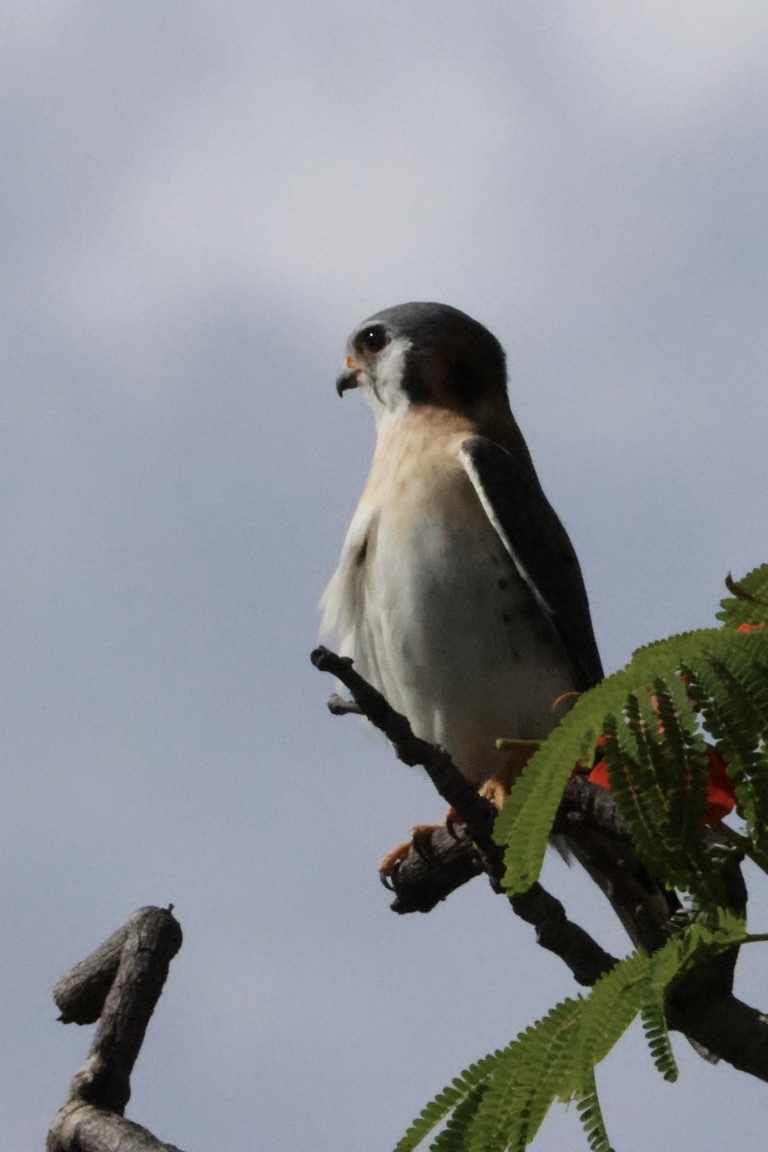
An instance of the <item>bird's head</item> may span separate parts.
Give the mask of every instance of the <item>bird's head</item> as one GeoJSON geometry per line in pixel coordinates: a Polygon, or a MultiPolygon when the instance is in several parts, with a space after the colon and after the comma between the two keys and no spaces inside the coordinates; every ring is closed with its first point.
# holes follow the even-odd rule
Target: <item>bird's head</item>
{"type": "Polygon", "coordinates": [[[348,343],[344,370],[336,382],[339,395],[352,388],[364,387],[378,415],[425,404],[446,408],[471,416],[507,408],[505,356],[501,345],[487,329],[461,311],[444,304],[413,302],[380,311],[357,326],[348,343]]]}

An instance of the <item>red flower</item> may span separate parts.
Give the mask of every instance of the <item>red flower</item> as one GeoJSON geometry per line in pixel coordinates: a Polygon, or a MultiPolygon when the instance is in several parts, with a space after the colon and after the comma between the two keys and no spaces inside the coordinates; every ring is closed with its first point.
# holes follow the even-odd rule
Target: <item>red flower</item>
{"type": "Polygon", "coordinates": [[[589,782],[610,790],[610,784],[608,776],[607,762],[603,759],[599,759],[596,763],[589,774],[587,778],[589,782]]]}
{"type": "MultiPolygon", "coordinates": [[[[734,784],[727,771],[728,765],[719,750],[711,746],[707,748],[708,772],[705,818],[705,824],[714,825],[718,823],[734,809],[736,800],[734,784]]],[[[596,753],[598,757],[587,777],[590,782],[603,788],[610,789],[607,763],[601,753],[611,738],[608,734],[602,734],[596,742],[596,753]]],[[[766,627],[765,620],[756,623],[744,622],[736,627],[737,633],[746,634],[766,627]]],[[[583,769],[577,765],[573,774],[583,773],[583,769]]],[[[659,720],[658,724],[659,732],[663,734],[663,726],[659,720]]],[[[682,683],[687,684],[686,676],[681,675],[682,683]]],[[[656,708],[655,697],[651,697],[652,705],[656,708]]]]}
{"type": "MultiPolygon", "coordinates": [[[[707,801],[704,822],[710,825],[717,824],[732,811],[735,805],[735,791],[733,782],[727,771],[727,763],[718,749],[708,746],[707,753],[709,771],[707,785],[707,801]]],[[[610,790],[607,763],[602,758],[596,762],[587,778],[592,783],[610,790]]],[[[603,735],[597,742],[598,747],[609,738],[603,735]]]]}
{"type": "Polygon", "coordinates": [[[706,824],[716,824],[733,810],[736,798],[734,784],[727,771],[727,763],[719,750],[713,747],[708,747],[708,755],[709,773],[707,791],[707,806],[705,820],[706,824]]]}

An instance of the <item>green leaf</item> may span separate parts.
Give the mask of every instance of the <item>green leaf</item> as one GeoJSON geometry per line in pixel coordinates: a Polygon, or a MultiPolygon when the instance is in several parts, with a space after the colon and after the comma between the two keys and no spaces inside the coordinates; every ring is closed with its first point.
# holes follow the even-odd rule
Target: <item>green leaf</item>
{"type": "Polygon", "coordinates": [[[641,1010],[643,1026],[651,1055],[658,1070],[666,1081],[673,1082],[678,1079],[678,1070],[672,1049],[663,1008],[663,1000],[648,999],[641,1010]]]}
{"type": "Polygon", "coordinates": [[[768,619],[768,564],[764,564],[755,569],[737,582],[730,581],[737,595],[724,599],[721,603],[721,610],[716,616],[729,627],[736,628],[743,623],[759,624],[768,619]]]}
{"type": "Polygon", "coordinates": [[[411,1152],[448,1116],[479,1087],[483,1086],[498,1061],[500,1053],[496,1052],[471,1065],[458,1077],[427,1104],[419,1116],[410,1126],[397,1145],[395,1152],[411,1152]]]}
{"type": "Polygon", "coordinates": [[[577,1109],[591,1152],[613,1152],[606,1130],[593,1075],[590,1083],[581,1097],[577,1100],[577,1109]]]}
{"type": "Polygon", "coordinates": [[[537,879],[561,794],[576,763],[591,765],[597,733],[605,732],[611,737],[604,752],[611,786],[641,859],[653,874],[670,886],[690,893],[699,903],[720,904],[723,898],[719,867],[713,865],[705,820],[709,775],[708,743],[714,742],[727,761],[757,858],[768,854],[768,627],[743,634],[724,627],[685,634],[641,648],[628,666],[585,694],[529,761],[498,818],[494,835],[505,848],[505,888],[511,893],[523,892],[537,879]]]}
{"type": "Polygon", "coordinates": [[[639,1013],[643,1016],[651,1051],[664,1078],[673,1079],[677,1072],[667,1036],[662,1007],[666,988],[687,966],[747,939],[743,919],[726,910],[718,910],[709,924],[696,921],[670,939],[664,947],[650,956],[634,952],[598,981],[588,996],[566,999],[504,1049],[471,1066],[428,1105],[397,1146],[397,1152],[411,1152],[447,1117],[446,1125],[431,1145],[433,1152],[524,1152],[535,1136],[554,1100],[576,1100],[590,1146],[597,1152],[609,1152],[610,1146],[600,1111],[593,1072],[639,1013]]]}
{"type": "Polygon", "coordinates": [[[397,1152],[412,1152],[442,1125],[431,1146],[434,1152],[525,1152],[554,1101],[575,1101],[591,1152],[611,1152],[595,1084],[595,1069],[639,1013],[656,1067],[668,1081],[678,1076],[664,1015],[665,990],[687,967],[748,940],[743,916],[725,907],[721,871],[726,854],[743,848],[768,868],[768,627],[759,626],[768,618],[768,564],[745,577],[722,607],[724,626],[684,634],[640,648],[628,666],[585,694],[529,761],[497,821],[494,837],[505,847],[506,886],[511,893],[524,892],[537,878],[563,788],[576,765],[590,768],[599,734],[612,790],[638,854],[655,877],[692,895],[687,913],[670,922],[670,940],[651,955],[634,952],[601,978],[586,997],[568,998],[503,1049],[473,1064],[427,1105],[397,1146],[397,1152]],[[705,824],[712,741],[727,761],[747,829],[714,838],[705,824]],[[744,623],[754,626],[743,632],[735,630],[744,623]]]}
{"type": "Polygon", "coordinates": [[[629,696],[642,692],[657,679],[675,675],[683,660],[701,654],[703,646],[715,641],[722,633],[720,629],[706,629],[655,643],[639,650],[626,668],[614,674],[578,699],[574,707],[531,758],[511,792],[497,820],[494,835],[497,842],[505,847],[506,874],[503,885],[512,894],[525,891],[539,876],[548,837],[566,783],[577,763],[591,765],[596,739],[604,729],[606,717],[624,718],[624,709],[629,696]]]}

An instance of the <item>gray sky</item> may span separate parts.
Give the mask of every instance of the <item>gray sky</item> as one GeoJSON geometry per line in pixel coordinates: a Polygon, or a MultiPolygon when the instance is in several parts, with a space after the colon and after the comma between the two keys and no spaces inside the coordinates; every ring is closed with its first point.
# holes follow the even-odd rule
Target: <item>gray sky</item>
{"type": "MultiPolygon", "coordinates": [[[[57,1025],[49,991],[56,978],[143,904],[174,902],[186,936],[136,1070],[129,1115],[190,1152],[314,1149],[386,1152],[425,1102],[468,1062],[501,1045],[575,986],[479,880],[427,917],[395,918],[375,872],[379,857],[415,823],[442,815],[441,802],[353,719],[331,719],[323,705],[332,684],[308,666],[317,628],[316,606],[365,475],[373,434],[370,413],[354,394],[339,403],[333,385],[349,329],[372,311],[410,299],[442,299],[487,323],[508,350],[512,401],[549,494],[569,528],[586,574],[606,667],[618,668],[642,642],[712,622],[725,578],[766,561],[766,364],[768,11],[764,2],[443,0],[256,4],[205,0],[6,0],[0,19],[2,266],[4,372],[1,471],[4,818],[3,822],[0,1092],[7,1148],[36,1150],[90,1041],[90,1030],[57,1025]]],[[[633,1032],[598,1073],[608,1122],[623,1152],[763,1147],[763,1087],[723,1067],[709,1068],[680,1042],[681,1083],[665,1085],[633,1032]]],[[[620,930],[581,877],[552,860],[545,880],[610,949],[625,949],[620,930]]],[[[555,1109],[534,1149],[585,1147],[574,1110],[555,1109]]],[[[768,1007],[762,952],[742,959],[738,991],[768,1007]]],[[[758,890],[753,926],[766,929],[768,909],[758,890]]]]}

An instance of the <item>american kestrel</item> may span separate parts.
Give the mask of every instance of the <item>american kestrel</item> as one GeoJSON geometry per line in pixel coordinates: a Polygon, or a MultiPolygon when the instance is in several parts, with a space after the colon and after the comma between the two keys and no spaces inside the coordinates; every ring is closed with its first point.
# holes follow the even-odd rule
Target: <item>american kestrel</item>
{"type": "Polygon", "coordinates": [[[322,631],[336,633],[341,653],[409,719],[417,735],[445,747],[467,779],[499,804],[535,747],[555,725],[564,711],[554,706],[593,686],[603,675],[579,564],[567,534],[545,496],[509,404],[504,353],[499,341],[482,325],[455,308],[435,303],[408,303],[373,314],[352,332],[337,391],[362,387],[375,413],[377,437],[370,473],[348,530],[337,569],[322,598],[322,631]],[[511,752],[496,749],[499,736],[520,741],[511,752]]]}

